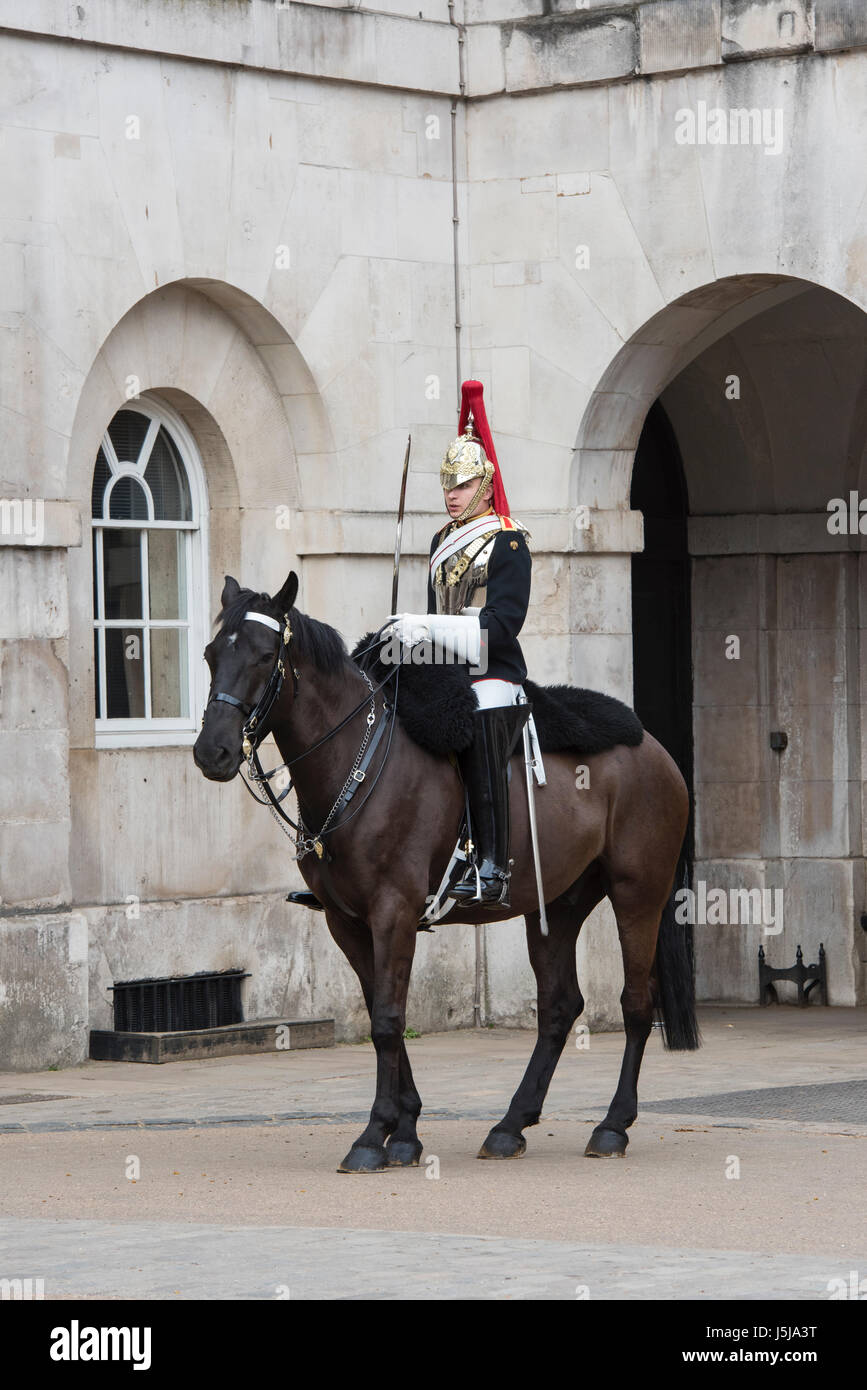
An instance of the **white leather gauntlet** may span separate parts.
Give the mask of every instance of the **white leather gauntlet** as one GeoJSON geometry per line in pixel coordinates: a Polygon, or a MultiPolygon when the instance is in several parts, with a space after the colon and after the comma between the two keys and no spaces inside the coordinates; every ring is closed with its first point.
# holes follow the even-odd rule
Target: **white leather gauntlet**
{"type": "Polygon", "coordinates": [[[452,653],[458,660],[465,661],[474,666],[479,665],[481,644],[479,617],[471,616],[424,614],[391,615],[393,621],[384,635],[394,635],[405,645],[413,646],[423,642],[431,642],[452,653]]]}

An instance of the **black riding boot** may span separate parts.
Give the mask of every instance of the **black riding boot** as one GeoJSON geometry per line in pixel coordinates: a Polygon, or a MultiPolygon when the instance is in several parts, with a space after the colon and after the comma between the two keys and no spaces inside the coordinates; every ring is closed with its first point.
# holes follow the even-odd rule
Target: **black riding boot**
{"type": "Polygon", "coordinates": [[[529,713],[529,706],[497,707],[478,711],[475,716],[475,735],[472,745],[460,758],[461,770],[468,790],[473,839],[481,891],[479,899],[475,864],[470,863],[461,879],[450,892],[450,896],[463,903],[478,901],[491,908],[509,907],[509,846],[510,830],[508,773],[509,759],[529,713]]]}

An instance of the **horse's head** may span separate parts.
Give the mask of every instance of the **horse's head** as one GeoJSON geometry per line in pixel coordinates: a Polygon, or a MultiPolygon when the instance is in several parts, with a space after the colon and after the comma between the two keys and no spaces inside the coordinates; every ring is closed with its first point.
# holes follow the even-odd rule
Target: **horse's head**
{"type": "Polygon", "coordinates": [[[242,758],[242,730],[246,719],[262,698],[274,669],[280,647],[284,616],[293,606],[298,590],[298,576],[291,572],[281,590],[273,597],[241,588],[232,577],[227,576],[221,598],[222,608],[218,618],[219,630],[204,652],[212,677],[208,703],[203,717],[202,728],[193,750],[196,764],[208,779],[227,782],[237,774],[242,758]],[[268,623],[245,617],[248,612],[261,614],[275,624],[277,630],[268,623]]]}

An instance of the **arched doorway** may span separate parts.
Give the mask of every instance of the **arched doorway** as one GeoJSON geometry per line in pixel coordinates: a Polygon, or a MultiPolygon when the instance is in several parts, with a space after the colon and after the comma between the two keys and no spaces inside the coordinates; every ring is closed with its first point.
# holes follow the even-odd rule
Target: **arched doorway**
{"type": "Polygon", "coordinates": [[[673,756],[690,789],[691,809],[684,856],[690,869],[693,861],[694,822],[692,810],[693,768],[690,570],[687,533],[688,497],[678,444],[663,406],[657,401],[648,413],[636,451],[630,495],[630,508],[643,514],[644,550],[631,556],[633,667],[633,704],[643,724],[673,756]]]}
{"type": "Polygon", "coordinates": [[[633,700],[648,725],[692,777],[694,796],[694,879],[725,894],[732,915],[695,924],[699,997],[755,1003],[758,997],[757,953],[761,944],[773,964],[792,964],[798,944],[810,960],[826,945],[831,1003],[858,1004],[867,996],[867,937],[858,924],[867,904],[862,766],[867,740],[861,673],[867,651],[861,600],[867,581],[864,539],[857,526],[837,535],[828,524],[831,499],[867,496],[867,318],[856,304],[815,284],[767,277],[738,277],[693,291],[645,325],[611,363],[582,420],[576,498],[600,514],[594,548],[632,584],[632,630],[626,635],[615,611],[610,626],[581,639],[620,656],[608,666],[631,672],[633,700]],[[765,897],[774,899],[773,916],[735,916],[733,908],[765,897]],[[691,672],[693,688],[688,715],[683,691],[691,672]],[[636,513],[641,513],[646,547],[641,550],[636,513]]]}

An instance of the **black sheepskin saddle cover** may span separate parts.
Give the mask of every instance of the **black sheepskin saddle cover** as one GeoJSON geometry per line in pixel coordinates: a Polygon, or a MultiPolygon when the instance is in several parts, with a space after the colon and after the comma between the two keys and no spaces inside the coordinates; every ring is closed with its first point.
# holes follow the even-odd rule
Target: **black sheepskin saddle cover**
{"type": "MultiPolygon", "coordinates": [[[[620,745],[637,746],[642,742],[644,729],[633,710],[618,700],[601,692],[564,685],[541,686],[528,679],[522,685],[531,705],[542,752],[566,751],[589,756],[620,745]]],[[[472,741],[477,703],[467,664],[403,664],[399,668],[397,711],[401,724],[414,741],[434,755],[465,752],[472,741]]],[[[379,662],[377,648],[361,658],[358,654],[374,642],[376,633],[368,633],[358,644],[351,655],[377,685],[395,667],[379,662]]]]}

